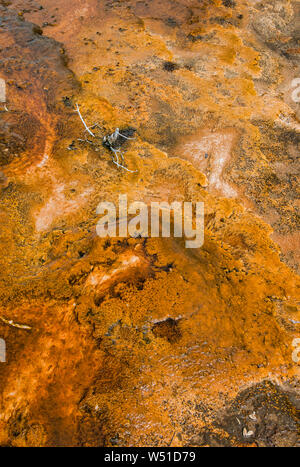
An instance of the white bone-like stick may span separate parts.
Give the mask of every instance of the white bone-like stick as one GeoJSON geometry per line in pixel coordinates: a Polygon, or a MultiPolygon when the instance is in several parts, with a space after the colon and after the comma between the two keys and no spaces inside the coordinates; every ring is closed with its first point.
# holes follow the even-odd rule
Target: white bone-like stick
{"type": "Polygon", "coordinates": [[[76,104],[76,111],[78,114],[86,130],[87,131],[88,131],[91,136],[95,137],[95,136],[89,128],[85,122],[81,114],[77,103],[76,104]]]}
{"type": "Polygon", "coordinates": [[[133,140],[136,138],[127,137],[124,135],[120,133],[119,128],[117,128],[116,131],[117,135],[118,135],[128,140],[133,140]]]}
{"type": "Polygon", "coordinates": [[[119,166],[119,160],[117,152],[118,154],[118,150],[113,149],[113,152],[116,158],[116,160],[115,162],[113,158],[113,160],[116,164],[117,165],[119,166]]]}
{"type": "MultiPolygon", "coordinates": [[[[120,151],[118,150],[113,149],[115,148],[111,148],[112,151],[115,155],[117,160],[112,159],[113,163],[119,167],[122,168],[127,171],[133,173],[137,172],[137,170],[134,171],[127,168],[121,164],[119,163],[119,159],[117,153],[118,152],[120,151]]],[[[122,155],[122,158],[124,161],[123,157],[122,155]]]]}
{"type": "Polygon", "coordinates": [[[124,161],[124,159],[123,152],[119,149],[114,150],[116,151],[117,154],[117,152],[121,154],[120,155],[123,161],[124,161]]]}
{"type": "Polygon", "coordinates": [[[8,320],[1,316],[0,315],[0,320],[4,323],[13,327],[20,329],[31,330],[32,328],[30,326],[24,325],[18,323],[14,323],[13,320],[8,320]]]}

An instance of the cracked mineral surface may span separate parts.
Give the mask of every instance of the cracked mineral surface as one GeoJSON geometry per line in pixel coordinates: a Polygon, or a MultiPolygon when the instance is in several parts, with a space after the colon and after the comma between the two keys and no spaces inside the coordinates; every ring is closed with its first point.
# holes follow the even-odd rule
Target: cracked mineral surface
{"type": "Polygon", "coordinates": [[[6,343],[6,362],[0,362],[0,446],[263,446],[299,446],[299,363],[293,342],[300,337],[299,252],[299,186],[300,104],[293,81],[300,78],[300,0],[148,0],[60,0],[0,0],[0,78],[6,82],[6,102],[0,102],[0,339],[6,343]],[[98,202],[115,201],[124,192],[130,201],[203,201],[205,206],[205,243],[200,249],[187,249],[182,238],[100,238],[96,233],[98,202]],[[123,142],[127,172],[113,163],[110,151],[102,143],[103,138],[118,129],[134,128],[136,139],[123,142]],[[77,105],[95,135],[91,140],[75,110],[77,105]]]}

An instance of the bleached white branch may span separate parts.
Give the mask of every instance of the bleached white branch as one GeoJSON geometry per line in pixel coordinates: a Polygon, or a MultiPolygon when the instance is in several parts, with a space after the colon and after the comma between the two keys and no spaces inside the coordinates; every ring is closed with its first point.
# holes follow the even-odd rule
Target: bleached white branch
{"type": "Polygon", "coordinates": [[[131,170],[119,163],[118,153],[119,151],[123,160],[124,160],[123,154],[118,150],[115,149],[111,147],[111,150],[114,154],[116,157],[116,161],[113,157],[112,162],[120,168],[122,168],[127,171],[133,173],[137,172],[137,170],[131,170]]]}
{"type": "Polygon", "coordinates": [[[120,133],[119,128],[117,128],[115,132],[115,134],[120,136],[124,138],[124,139],[131,140],[135,140],[135,137],[128,137],[120,133]]]}
{"type": "Polygon", "coordinates": [[[83,118],[79,109],[79,107],[77,103],[76,104],[76,111],[78,114],[86,130],[91,136],[95,137],[95,136],[91,130],[89,128],[85,122],[83,118]]]}
{"type": "Polygon", "coordinates": [[[29,330],[33,329],[29,326],[20,324],[12,322],[14,321],[12,320],[8,320],[0,316],[0,320],[4,323],[8,325],[19,329],[29,330]]]}

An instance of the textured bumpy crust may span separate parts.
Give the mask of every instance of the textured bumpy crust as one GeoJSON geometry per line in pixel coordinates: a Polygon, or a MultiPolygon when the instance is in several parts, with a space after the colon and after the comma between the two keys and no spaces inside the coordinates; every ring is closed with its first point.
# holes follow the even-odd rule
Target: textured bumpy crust
{"type": "Polygon", "coordinates": [[[40,0],[38,8],[30,0],[0,2],[0,77],[6,81],[8,112],[0,106],[0,338],[6,342],[6,363],[0,362],[0,446],[179,446],[296,446],[299,441],[299,365],[293,357],[295,339],[299,338],[299,215],[297,209],[299,190],[299,104],[292,99],[292,81],[299,76],[299,2],[286,0],[267,1],[187,0],[120,1],[40,0]],[[205,201],[205,244],[198,250],[186,249],[182,239],[102,239],[96,236],[97,206],[100,201],[116,202],[120,193],[127,193],[129,201],[205,201]],[[117,129],[127,137],[126,129],[136,128],[136,138],[129,142],[118,136],[111,146],[126,152],[126,171],[117,167],[102,140],[117,129]],[[75,111],[77,102],[87,126],[97,125],[89,136],[75,111]]]}

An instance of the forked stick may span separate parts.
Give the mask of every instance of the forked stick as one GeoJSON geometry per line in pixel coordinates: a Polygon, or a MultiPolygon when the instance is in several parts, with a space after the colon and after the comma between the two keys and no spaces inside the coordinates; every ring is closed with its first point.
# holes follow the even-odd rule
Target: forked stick
{"type": "MultiPolygon", "coordinates": [[[[119,163],[118,152],[120,152],[119,150],[115,150],[115,149],[111,147],[110,149],[114,154],[116,156],[116,160],[113,158],[112,160],[114,164],[121,168],[122,168],[127,171],[133,173],[137,172],[137,170],[131,170],[119,163]]],[[[123,160],[124,160],[122,153],[120,153],[123,160]]]]}

